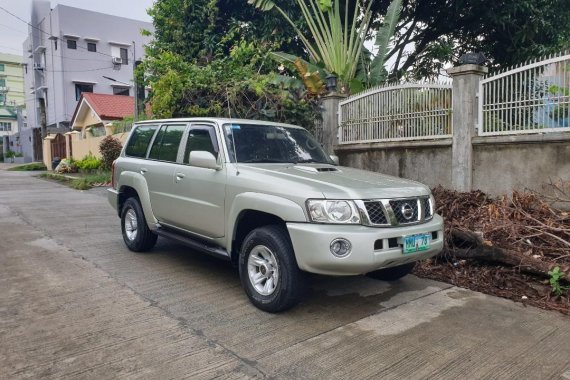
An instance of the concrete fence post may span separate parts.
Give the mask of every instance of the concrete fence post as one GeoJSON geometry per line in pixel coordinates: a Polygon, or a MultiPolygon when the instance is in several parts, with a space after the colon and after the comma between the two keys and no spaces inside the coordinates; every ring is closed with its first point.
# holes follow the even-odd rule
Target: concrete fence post
{"type": "Polygon", "coordinates": [[[452,189],[459,191],[472,191],[472,173],[473,163],[472,140],[476,133],[477,120],[478,114],[478,100],[477,95],[479,88],[479,83],[482,78],[488,71],[486,67],[473,64],[466,64],[460,66],[454,67],[447,70],[448,74],[453,78],[452,99],[452,123],[453,127],[452,150],[452,166],[451,171],[452,189]]]}
{"type": "Polygon", "coordinates": [[[322,114],[322,141],[323,147],[327,154],[331,155],[334,154],[334,146],[338,144],[338,131],[339,127],[338,114],[339,104],[346,96],[333,93],[334,94],[327,95],[322,98],[322,105],[323,109],[322,114]]]}

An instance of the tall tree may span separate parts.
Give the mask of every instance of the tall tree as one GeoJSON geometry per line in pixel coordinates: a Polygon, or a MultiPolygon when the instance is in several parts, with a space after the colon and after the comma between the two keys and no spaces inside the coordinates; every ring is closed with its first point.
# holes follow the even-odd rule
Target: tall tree
{"type": "MultiPolygon", "coordinates": [[[[521,63],[532,58],[570,48],[570,2],[565,0],[404,0],[401,19],[396,31],[395,43],[387,54],[392,79],[408,76],[414,78],[437,76],[448,62],[457,62],[461,55],[470,51],[481,51],[489,58],[491,67],[495,69],[521,63]]],[[[372,7],[376,14],[384,14],[389,0],[377,0],[372,7]]],[[[382,18],[376,17],[371,28],[376,30],[382,23],[382,18]]]]}

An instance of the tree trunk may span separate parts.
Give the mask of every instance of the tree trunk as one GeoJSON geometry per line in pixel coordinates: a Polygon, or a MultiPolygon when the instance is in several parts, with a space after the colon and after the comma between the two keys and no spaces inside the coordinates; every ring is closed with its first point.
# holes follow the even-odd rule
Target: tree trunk
{"type": "Polygon", "coordinates": [[[518,268],[522,272],[543,277],[550,278],[549,272],[558,265],[561,272],[564,273],[564,278],[570,278],[570,265],[559,265],[552,263],[546,263],[515,251],[487,245],[484,243],[478,235],[472,232],[459,230],[452,230],[451,235],[453,242],[456,247],[452,250],[455,257],[461,259],[471,259],[504,264],[518,268]]]}

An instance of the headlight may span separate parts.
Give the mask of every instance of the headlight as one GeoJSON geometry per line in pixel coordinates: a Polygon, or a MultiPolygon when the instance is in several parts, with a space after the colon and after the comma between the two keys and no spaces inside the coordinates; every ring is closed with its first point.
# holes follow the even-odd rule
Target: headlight
{"type": "Polygon", "coordinates": [[[322,223],[354,224],[360,224],[360,217],[356,206],[353,201],[341,200],[307,200],[307,206],[311,222],[322,223]]]}

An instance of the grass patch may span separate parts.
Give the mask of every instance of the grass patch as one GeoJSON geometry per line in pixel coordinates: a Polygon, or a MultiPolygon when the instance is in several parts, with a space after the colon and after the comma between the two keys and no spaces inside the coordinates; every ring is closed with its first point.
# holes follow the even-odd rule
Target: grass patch
{"type": "Polygon", "coordinates": [[[10,168],[6,170],[13,171],[43,171],[47,170],[46,166],[44,164],[40,163],[29,163],[31,164],[27,164],[10,168]]]}
{"type": "Polygon", "coordinates": [[[98,172],[94,173],[84,174],[77,178],[74,178],[70,176],[65,176],[60,174],[46,173],[40,175],[40,177],[61,182],[76,190],[86,190],[90,189],[95,186],[98,186],[112,182],[111,181],[111,172],[98,172]]]}

